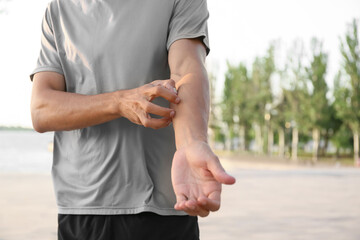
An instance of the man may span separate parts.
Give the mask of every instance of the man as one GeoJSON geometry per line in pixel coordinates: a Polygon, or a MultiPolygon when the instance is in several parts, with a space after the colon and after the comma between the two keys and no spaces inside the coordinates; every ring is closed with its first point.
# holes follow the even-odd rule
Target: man
{"type": "Polygon", "coordinates": [[[199,239],[197,216],[206,216],[220,207],[221,184],[233,184],[236,180],[226,173],[207,143],[207,128],[209,105],[209,95],[207,74],[204,65],[205,58],[209,51],[207,27],[208,12],[205,0],[93,0],[53,0],[48,5],[43,19],[41,49],[36,67],[29,77],[33,80],[31,111],[34,128],[39,132],[55,131],[52,175],[59,212],[58,219],[58,239],[199,239]]]}

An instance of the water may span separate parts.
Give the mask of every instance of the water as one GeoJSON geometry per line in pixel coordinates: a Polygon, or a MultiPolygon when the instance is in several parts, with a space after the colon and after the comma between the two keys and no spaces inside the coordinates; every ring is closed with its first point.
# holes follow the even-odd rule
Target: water
{"type": "Polygon", "coordinates": [[[53,132],[40,134],[34,131],[0,131],[0,173],[51,173],[52,157],[52,153],[48,149],[53,140],[53,132]]]}

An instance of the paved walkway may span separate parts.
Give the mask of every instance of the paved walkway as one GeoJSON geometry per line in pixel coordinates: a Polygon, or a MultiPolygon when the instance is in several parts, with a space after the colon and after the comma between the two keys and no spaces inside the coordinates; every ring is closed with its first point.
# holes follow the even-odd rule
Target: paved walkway
{"type": "Polygon", "coordinates": [[[330,240],[360,240],[360,169],[310,168],[300,168],[275,170],[271,169],[244,169],[235,168],[231,172],[237,179],[237,183],[233,186],[224,186],[222,205],[220,212],[214,213],[208,218],[200,219],[201,235],[203,240],[315,240],[323,239],[330,240]]]}
{"type": "MultiPolygon", "coordinates": [[[[225,162],[225,166],[237,179],[237,183],[233,186],[223,186],[222,206],[219,212],[213,213],[208,217],[200,219],[201,240],[317,240],[321,239],[330,240],[360,240],[360,169],[332,168],[301,168],[292,166],[257,164],[233,164],[233,162],[225,162]]],[[[23,240],[27,239],[46,240],[56,240],[56,210],[50,175],[0,174],[0,240],[23,240]]]]}

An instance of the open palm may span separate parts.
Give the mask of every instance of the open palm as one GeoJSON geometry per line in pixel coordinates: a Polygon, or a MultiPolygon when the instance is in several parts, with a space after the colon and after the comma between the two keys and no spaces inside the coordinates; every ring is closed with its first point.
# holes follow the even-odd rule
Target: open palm
{"type": "Polygon", "coordinates": [[[172,183],[176,195],[177,201],[175,205],[175,209],[184,211],[191,215],[198,215],[203,217],[208,215],[210,211],[216,211],[220,208],[221,184],[232,184],[236,181],[234,178],[226,173],[221,165],[217,156],[212,151],[208,144],[202,141],[195,141],[179,149],[178,149],[174,155],[172,167],[172,183]]]}

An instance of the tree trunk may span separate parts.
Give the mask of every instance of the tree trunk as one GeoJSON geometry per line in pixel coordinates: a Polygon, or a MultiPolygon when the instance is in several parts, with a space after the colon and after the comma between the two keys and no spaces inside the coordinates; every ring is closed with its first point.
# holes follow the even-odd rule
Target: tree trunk
{"type": "Polygon", "coordinates": [[[274,137],[273,130],[270,128],[268,128],[268,144],[267,151],[269,156],[271,156],[273,151],[273,145],[274,137]]]}
{"type": "Polygon", "coordinates": [[[234,138],[233,140],[234,132],[234,125],[232,124],[229,129],[231,131],[229,131],[230,147],[230,151],[234,151],[234,138]]]}
{"type": "Polygon", "coordinates": [[[291,159],[293,162],[297,162],[298,158],[297,160],[297,155],[298,139],[298,130],[295,126],[292,130],[292,148],[291,159]]]}
{"type": "Polygon", "coordinates": [[[239,147],[240,151],[245,151],[246,147],[246,140],[245,131],[245,127],[244,125],[240,125],[239,130],[239,147]]]}
{"type": "Polygon", "coordinates": [[[256,149],[257,153],[261,154],[263,151],[263,141],[261,133],[261,127],[257,124],[255,124],[254,127],[255,133],[256,149]]]}
{"type": "Polygon", "coordinates": [[[229,125],[225,125],[225,129],[226,128],[224,132],[225,132],[225,141],[224,146],[225,150],[230,150],[231,148],[231,140],[230,129],[229,125]]]}
{"type": "Polygon", "coordinates": [[[279,134],[279,154],[278,152],[279,157],[284,157],[285,143],[285,133],[283,128],[279,128],[278,132],[279,134]]]}
{"type": "Polygon", "coordinates": [[[353,136],[354,152],[354,165],[358,167],[360,167],[359,156],[359,134],[358,130],[354,130],[356,131],[353,131],[353,136]]]}
{"type": "Polygon", "coordinates": [[[323,156],[325,157],[326,155],[329,142],[329,135],[327,132],[324,138],[324,145],[322,153],[322,157],[323,156]]]}
{"type": "Polygon", "coordinates": [[[335,159],[338,160],[340,156],[340,148],[338,147],[336,147],[336,150],[335,159]]]}
{"type": "Polygon", "coordinates": [[[313,142],[313,153],[312,160],[315,164],[317,162],[318,158],[319,141],[320,139],[320,130],[318,128],[314,128],[312,132],[313,142]]]}

